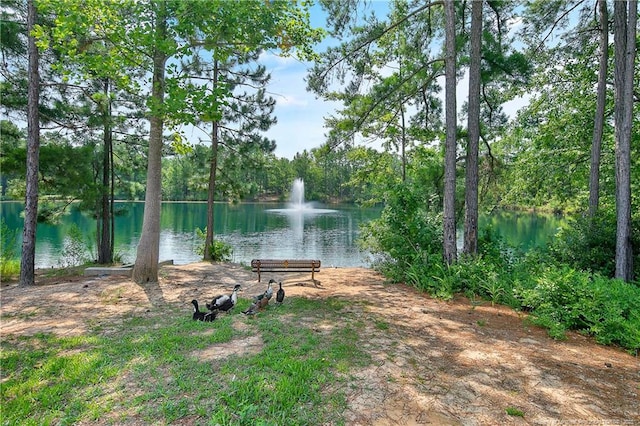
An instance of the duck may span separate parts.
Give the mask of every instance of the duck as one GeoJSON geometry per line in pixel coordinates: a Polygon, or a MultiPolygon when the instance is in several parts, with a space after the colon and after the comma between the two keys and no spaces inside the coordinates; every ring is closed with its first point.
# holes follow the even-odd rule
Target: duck
{"type": "Polygon", "coordinates": [[[278,304],[282,304],[283,301],[285,296],[285,292],[283,288],[282,289],[282,284],[283,283],[279,282],[279,289],[277,292],[276,297],[276,301],[278,304]]]}
{"type": "Polygon", "coordinates": [[[264,309],[268,306],[269,300],[269,299],[264,293],[262,296],[259,300],[254,301],[254,303],[246,310],[242,312],[246,315],[254,315],[258,312],[264,309]]]}
{"type": "Polygon", "coordinates": [[[273,295],[273,284],[275,284],[275,280],[271,279],[268,283],[268,286],[264,293],[260,294],[261,295],[254,296],[253,301],[254,303],[258,302],[264,298],[271,299],[273,295]]]}
{"type": "Polygon", "coordinates": [[[275,284],[275,280],[271,279],[268,283],[268,285],[267,289],[264,294],[267,299],[270,300],[272,297],[274,292],[273,288],[273,284],[275,284]]]}
{"type": "Polygon", "coordinates": [[[212,300],[211,304],[206,304],[207,308],[211,311],[222,311],[227,312],[231,310],[235,306],[237,302],[237,295],[238,291],[241,291],[241,284],[235,284],[233,292],[229,295],[221,295],[217,296],[212,300]]]}
{"type": "Polygon", "coordinates": [[[203,312],[199,311],[199,306],[197,300],[196,301],[195,299],[190,302],[193,304],[194,308],[194,312],[192,318],[192,319],[197,321],[212,322],[216,317],[217,313],[215,312],[203,312]]]}
{"type": "Polygon", "coordinates": [[[244,311],[242,311],[243,314],[248,315],[255,315],[258,311],[258,301],[255,301],[249,308],[244,311]]]}

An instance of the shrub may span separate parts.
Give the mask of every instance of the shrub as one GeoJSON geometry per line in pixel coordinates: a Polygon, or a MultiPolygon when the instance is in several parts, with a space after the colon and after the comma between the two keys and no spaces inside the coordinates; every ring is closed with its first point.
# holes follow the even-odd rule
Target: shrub
{"type": "Polygon", "coordinates": [[[77,266],[87,263],[91,260],[90,249],[91,243],[85,241],[82,231],[77,224],[72,224],[69,229],[68,232],[63,241],[62,255],[60,259],[60,266],[64,268],[68,267],[77,266]]]}
{"type": "Polygon", "coordinates": [[[233,247],[228,243],[219,240],[215,240],[211,248],[212,260],[215,261],[230,261],[233,253],[233,247]]]}
{"type": "Polygon", "coordinates": [[[18,276],[20,272],[20,260],[18,254],[18,230],[9,228],[4,221],[0,219],[0,276],[5,280],[7,280],[18,276]]]}
{"type": "Polygon", "coordinates": [[[584,309],[583,313],[588,333],[594,336],[599,343],[610,345],[617,344],[633,351],[637,354],[640,349],[640,289],[635,285],[618,280],[612,280],[596,275],[592,282],[592,292],[589,300],[585,300],[582,304],[584,309]]]}
{"type": "MultiPolygon", "coordinates": [[[[217,262],[230,261],[233,253],[233,248],[230,244],[223,241],[218,240],[214,240],[212,245],[210,249],[212,261],[219,261],[217,262]]],[[[206,227],[204,231],[196,227],[196,233],[199,238],[203,241],[198,247],[196,251],[198,255],[204,255],[204,243],[206,239],[206,227]]]]}
{"type": "Polygon", "coordinates": [[[0,219],[0,258],[7,260],[13,260],[18,258],[17,252],[18,246],[18,229],[10,229],[3,219],[0,219]]]}
{"type": "Polygon", "coordinates": [[[407,281],[413,279],[428,272],[432,265],[442,263],[442,246],[441,217],[433,212],[434,208],[429,201],[424,199],[424,195],[415,193],[405,185],[399,184],[387,193],[387,201],[379,219],[373,220],[361,228],[361,233],[358,243],[361,248],[372,253],[374,257],[373,266],[394,282],[407,281]]]}
{"type": "MultiPolygon", "coordinates": [[[[560,230],[557,235],[553,238],[549,248],[551,255],[559,262],[568,264],[579,270],[595,272],[611,278],[615,276],[616,226],[616,220],[615,211],[602,211],[594,217],[580,217],[569,220],[568,225],[560,230]]],[[[635,217],[632,223],[632,243],[635,255],[634,264],[640,266],[640,218],[635,217]]],[[[637,269],[634,277],[640,277],[637,269]]]]}
{"type": "Polygon", "coordinates": [[[520,293],[522,304],[532,310],[533,322],[549,329],[550,335],[556,338],[563,338],[567,330],[576,330],[595,337],[596,341],[605,344],[617,344],[635,353],[640,350],[640,288],[632,284],[610,279],[598,274],[583,272],[565,266],[560,268],[551,267],[538,277],[534,286],[520,289],[520,293]]]}

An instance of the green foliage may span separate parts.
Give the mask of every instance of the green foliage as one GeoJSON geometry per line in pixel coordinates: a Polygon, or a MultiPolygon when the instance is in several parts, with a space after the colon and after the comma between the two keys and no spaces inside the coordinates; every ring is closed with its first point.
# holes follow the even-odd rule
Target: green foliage
{"type": "Polygon", "coordinates": [[[10,280],[15,279],[19,276],[20,272],[20,259],[10,259],[0,258],[0,276],[1,280],[6,281],[10,280]]]}
{"type": "Polygon", "coordinates": [[[77,224],[73,224],[68,230],[63,243],[62,254],[60,262],[60,266],[64,268],[81,265],[87,263],[91,260],[90,250],[91,244],[84,239],[82,231],[77,224]]]}
{"type": "Polygon", "coordinates": [[[436,258],[441,257],[441,220],[437,214],[432,213],[436,208],[412,187],[400,183],[393,186],[387,193],[386,204],[379,219],[371,221],[367,225],[362,227],[359,242],[360,247],[369,251],[374,254],[374,266],[385,273],[388,277],[395,281],[402,281],[407,279],[406,273],[409,266],[414,269],[410,272],[414,280],[420,279],[421,273],[421,265],[431,265],[436,258]]]}
{"type": "MultiPolygon", "coordinates": [[[[226,261],[230,261],[232,257],[233,251],[233,246],[226,242],[218,240],[214,240],[210,249],[211,253],[211,257],[212,261],[221,262],[226,261]]],[[[197,247],[197,254],[204,255],[204,242],[206,238],[206,230],[201,230],[200,228],[196,228],[196,234],[199,239],[203,241],[203,243],[197,247]]]]}
{"type": "MultiPolygon", "coordinates": [[[[562,228],[550,244],[550,252],[554,258],[579,270],[594,272],[613,278],[615,274],[616,228],[615,210],[602,210],[594,217],[580,216],[569,221],[567,226],[562,228]]],[[[635,249],[634,265],[640,265],[640,215],[636,215],[632,221],[632,245],[635,249]]],[[[636,268],[635,276],[640,278],[640,268],[636,268]]]]}
{"type": "Polygon", "coordinates": [[[5,280],[18,276],[20,271],[20,262],[18,254],[18,230],[9,228],[3,219],[0,219],[0,277],[5,280]]]}
{"type": "Polygon", "coordinates": [[[597,274],[593,275],[565,267],[550,267],[542,274],[531,281],[528,288],[521,288],[519,296],[523,305],[532,311],[534,322],[549,328],[551,336],[562,339],[566,330],[577,330],[594,336],[598,342],[605,344],[617,344],[637,353],[640,349],[640,288],[633,284],[609,279],[597,274]]]}
{"type": "Polygon", "coordinates": [[[233,253],[233,248],[230,244],[223,241],[218,240],[214,240],[211,248],[212,260],[217,261],[227,261],[231,260],[231,257],[233,253]]]}
{"type": "Polygon", "coordinates": [[[506,413],[511,416],[524,417],[524,412],[521,410],[517,408],[513,407],[507,407],[505,410],[506,413]]]}

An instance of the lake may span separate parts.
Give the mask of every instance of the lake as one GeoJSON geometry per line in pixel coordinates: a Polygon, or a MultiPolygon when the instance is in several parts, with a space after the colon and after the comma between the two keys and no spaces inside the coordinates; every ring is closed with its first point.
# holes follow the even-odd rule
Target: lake
{"type": "MultiPolygon", "coordinates": [[[[327,206],[307,204],[300,208],[291,208],[288,204],[258,203],[243,203],[235,205],[215,203],[215,237],[231,244],[234,250],[232,261],[247,264],[254,258],[316,258],[321,260],[323,265],[343,267],[368,266],[366,254],[359,251],[355,242],[358,237],[361,224],[379,217],[382,208],[363,208],[355,206],[327,206]]],[[[197,235],[196,228],[204,229],[206,225],[206,202],[165,202],[162,206],[161,219],[160,260],[172,260],[177,264],[185,264],[201,260],[201,256],[197,254],[197,247],[204,243],[197,235]]],[[[519,245],[525,249],[544,245],[564,221],[556,216],[513,212],[500,212],[480,218],[480,226],[490,223],[510,245],[519,245]]],[[[60,265],[64,239],[73,225],[77,225],[95,247],[95,220],[86,214],[73,209],[57,225],[39,224],[37,229],[36,252],[36,268],[56,267],[60,265]]],[[[115,209],[124,212],[115,219],[115,250],[126,264],[135,261],[136,249],[142,227],[144,202],[118,202],[115,209]]],[[[0,215],[10,229],[19,229],[21,239],[23,203],[18,202],[1,202],[0,215]]]]}

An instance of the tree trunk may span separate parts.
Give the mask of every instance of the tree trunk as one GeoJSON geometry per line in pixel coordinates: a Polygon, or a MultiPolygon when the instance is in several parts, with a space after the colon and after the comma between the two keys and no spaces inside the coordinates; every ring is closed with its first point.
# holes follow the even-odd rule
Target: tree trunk
{"type": "Polygon", "coordinates": [[[216,178],[218,146],[218,139],[217,134],[218,126],[218,122],[213,122],[212,139],[212,156],[210,166],[210,170],[208,190],[207,211],[207,229],[205,241],[204,261],[209,261],[213,260],[212,248],[214,244],[214,225],[215,227],[214,205],[216,178]]]}
{"type": "Polygon", "coordinates": [[[110,239],[111,235],[110,228],[111,223],[110,220],[110,181],[111,164],[110,166],[112,137],[110,121],[111,117],[109,94],[109,80],[105,78],[104,83],[105,104],[103,106],[103,147],[102,176],[100,215],[98,220],[100,228],[100,240],[98,251],[98,263],[103,264],[109,264],[113,262],[113,254],[111,250],[112,245],[110,239]]]}
{"type": "Polygon", "coordinates": [[[594,127],[592,143],[590,174],[589,199],[589,216],[592,217],[597,213],[599,204],[599,170],[601,154],[601,147],[603,132],[606,101],[606,89],[608,57],[608,17],[607,4],[606,0],[599,0],[600,30],[600,41],[599,48],[600,52],[596,110],[594,122],[594,127]]]}
{"type": "Polygon", "coordinates": [[[630,162],[631,132],[633,113],[633,81],[634,73],[637,15],[637,1],[614,1],[614,36],[615,58],[614,67],[615,103],[616,173],[616,198],[617,220],[616,255],[616,266],[615,277],[627,281],[631,281],[633,277],[632,250],[631,241],[631,205],[630,162]]]}
{"type": "MultiPolygon", "coordinates": [[[[212,141],[212,155],[211,159],[209,180],[208,187],[207,214],[207,229],[205,241],[204,256],[204,261],[210,261],[213,259],[212,250],[214,243],[214,227],[215,223],[214,208],[214,204],[216,180],[218,149],[218,120],[213,120],[212,125],[211,139],[212,141]]],[[[218,64],[217,60],[214,60],[212,89],[215,93],[217,87],[218,75],[218,64]]]]}
{"type": "Polygon", "coordinates": [[[165,9],[167,5],[163,2],[159,2],[160,9],[157,13],[156,45],[153,57],[152,108],[150,119],[150,125],[146,189],[142,231],[137,250],[137,254],[132,277],[136,283],[157,282],[158,277],[160,223],[160,216],[162,196],[161,187],[161,166],[163,139],[163,130],[164,120],[161,106],[164,102],[164,81],[167,56],[162,50],[162,41],[166,38],[167,26],[165,9]]]}
{"type": "Polygon", "coordinates": [[[402,170],[402,183],[406,182],[406,168],[407,164],[406,153],[407,135],[406,122],[405,116],[404,105],[400,105],[401,121],[402,126],[401,141],[401,148],[402,170]]]}
{"type": "Polygon", "coordinates": [[[443,251],[444,261],[448,264],[455,262],[457,258],[455,208],[456,172],[456,134],[457,130],[456,115],[456,57],[455,34],[455,7],[454,0],[445,0],[445,47],[446,51],[445,66],[445,105],[446,129],[444,175],[443,225],[443,251]]]}
{"type": "Polygon", "coordinates": [[[111,139],[109,154],[110,157],[109,162],[111,168],[110,173],[110,202],[109,206],[110,210],[110,249],[112,261],[114,260],[115,246],[115,213],[114,209],[115,199],[115,182],[114,159],[113,140],[111,139]]]}
{"type": "Polygon", "coordinates": [[[27,1],[28,67],[28,94],[27,117],[28,134],[27,145],[26,174],[26,188],[23,235],[20,276],[20,286],[30,286],[35,284],[35,253],[37,222],[38,200],[39,151],[40,145],[39,112],[39,53],[32,33],[37,17],[37,11],[33,0],[27,1]]]}
{"type": "Polygon", "coordinates": [[[482,15],[483,1],[473,1],[472,6],[470,42],[469,92],[468,97],[468,138],[466,162],[465,189],[465,217],[463,250],[465,254],[477,255],[478,233],[478,151],[480,132],[480,85],[482,30],[482,15]]]}

